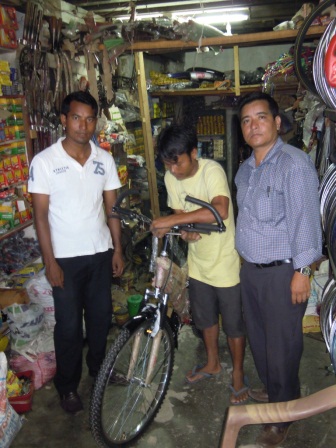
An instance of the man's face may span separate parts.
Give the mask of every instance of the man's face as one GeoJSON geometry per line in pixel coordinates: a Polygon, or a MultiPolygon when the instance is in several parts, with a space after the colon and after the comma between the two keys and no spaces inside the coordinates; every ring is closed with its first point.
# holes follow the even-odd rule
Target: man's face
{"type": "Polygon", "coordinates": [[[190,155],[186,154],[179,155],[176,162],[164,160],[165,168],[178,180],[183,180],[192,177],[196,173],[198,168],[197,155],[197,149],[193,149],[190,155]]]}
{"type": "Polygon", "coordinates": [[[256,100],[250,103],[249,103],[242,108],[241,115],[241,127],[244,139],[248,145],[252,147],[256,151],[268,151],[274,144],[278,137],[278,132],[280,128],[281,120],[279,116],[273,117],[271,111],[270,111],[268,102],[264,100],[256,100]]]}
{"type": "Polygon", "coordinates": [[[70,110],[66,116],[62,114],[61,119],[62,124],[66,129],[66,136],[68,140],[72,140],[74,143],[81,144],[85,144],[89,142],[95,131],[97,119],[91,106],[76,101],[72,101],[70,105],[70,110]]]}

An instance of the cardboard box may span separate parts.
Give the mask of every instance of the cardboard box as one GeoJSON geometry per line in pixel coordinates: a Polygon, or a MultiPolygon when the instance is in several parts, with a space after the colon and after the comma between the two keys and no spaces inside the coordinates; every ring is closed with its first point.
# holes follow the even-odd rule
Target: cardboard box
{"type": "Polygon", "coordinates": [[[3,28],[13,29],[18,30],[19,28],[16,13],[16,9],[12,7],[6,6],[0,6],[0,27],[3,28]]]}
{"type": "Polygon", "coordinates": [[[0,29],[0,46],[3,47],[11,49],[16,49],[18,45],[17,40],[16,33],[14,30],[10,29],[0,29]]]}
{"type": "Polygon", "coordinates": [[[13,288],[15,289],[4,288],[0,288],[0,308],[1,310],[7,307],[16,303],[19,304],[26,304],[30,303],[30,299],[28,293],[25,289],[13,288]]]}
{"type": "Polygon", "coordinates": [[[5,202],[1,202],[0,205],[0,219],[3,220],[9,220],[14,218],[14,212],[13,205],[11,201],[7,201],[5,202]]]}
{"type": "Polygon", "coordinates": [[[305,315],[303,319],[303,333],[312,333],[321,332],[320,324],[320,320],[319,316],[313,315],[305,315]]]}

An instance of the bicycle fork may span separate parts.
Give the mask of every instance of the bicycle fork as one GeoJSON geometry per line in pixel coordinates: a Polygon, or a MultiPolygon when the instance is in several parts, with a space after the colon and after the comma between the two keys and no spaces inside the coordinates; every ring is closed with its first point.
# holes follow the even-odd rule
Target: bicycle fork
{"type": "MultiPolygon", "coordinates": [[[[168,299],[169,295],[165,293],[162,297],[160,304],[156,309],[156,314],[154,324],[152,328],[148,328],[147,332],[149,337],[153,338],[153,341],[149,358],[146,375],[145,384],[146,388],[151,383],[157,362],[158,354],[159,349],[163,332],[162,329],[164,319],[166,315],[168,299]]],[[[138,332],[135,336],[132,348],[131,358],[127,375],[127,380],[131,379],[138,361],[140,346],[140,342],[142,337],[142,333],[138,332]]],[[[161,294],[159,288],[155,288],[155,292],[147,289],[145,295],[145,300],[151,297],[158,299],[161,294]]]]}

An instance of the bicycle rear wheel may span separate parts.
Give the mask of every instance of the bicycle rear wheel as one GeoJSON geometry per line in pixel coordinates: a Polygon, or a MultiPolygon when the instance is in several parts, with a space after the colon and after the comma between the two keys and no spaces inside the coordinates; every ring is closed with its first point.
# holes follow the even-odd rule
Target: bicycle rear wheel
{"type": "Polygon", "coordinates": [[[126,444],[141,435],[154,418],[160,407],[167,391],[172,373],[174,358],[174,346],[172,332],[167,321],[164,325],[156,361],[151,380],[146,379],[151,351],[154,340],[148,331],[152,328],[153,318],[141,324],[132,334],[126,328],[121,332],[118,338],[107,354],[99,373],[92,394],[90,408],[90,424],[93,435],[97,443],[103,447],[114,447],[126,444]]]}

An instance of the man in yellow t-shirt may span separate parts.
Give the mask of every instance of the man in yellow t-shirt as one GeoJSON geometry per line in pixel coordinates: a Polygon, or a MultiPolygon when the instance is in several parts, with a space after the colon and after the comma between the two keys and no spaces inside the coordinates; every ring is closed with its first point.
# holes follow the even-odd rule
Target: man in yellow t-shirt
{"type": "Polygon", "coordinates": [[[197,159],[197,135],[193,128],[176,125],[172,125],[162,131],[158,139],[158,153],[166,166],[165,182],[168,195],[168,204],[173,210],[175,214],[155,219],[152,224],[152,233],[161,238],[174,225],[193,223],[213,223],[214,218],[211,212],[207,209],[185,201],[185,197],[189,195],[212,204],[216,209],[225,223],[226,232],[207,235],[197,233],[182,232],[181,237],[188,242],[189,290],[193,319],[198,329],[202,330],[208,360],[204,366],[196,366],[186,374],[186,381],[191,384],[213,377],[221,373],[222,369],[219,358],[218,342],[219,330],[218,317],[221,313],[223,329],[227,336],[233,367],[230,404],[240,404],[248,399],[247,388],[244,382],[243,364],[245,349],[245,329],[243,320],[240,293],[239,275],[240,261],[234,245],[235,231],[232,203],[226,176],[221,166],[213,160],[197,159]]]}

